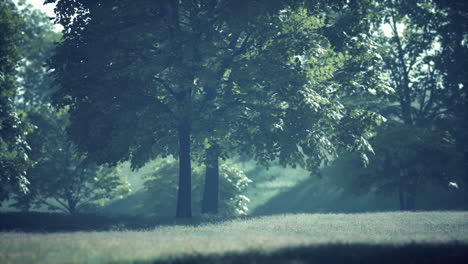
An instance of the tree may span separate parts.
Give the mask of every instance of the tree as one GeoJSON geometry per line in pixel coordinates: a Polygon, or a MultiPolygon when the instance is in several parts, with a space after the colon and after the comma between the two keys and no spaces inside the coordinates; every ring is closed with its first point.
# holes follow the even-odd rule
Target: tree
{"type": "MultiPolygon", "coordinates": [[[[310,8],[303,6],[297,9],[282,10],[277,21],[272,23],[278,32],[262,28],[256,35],[263,41],[283,45],[283,51],[274,45],[268,45],[247,56],[241,56],[234,61],[229,69],[229,77],[222,76],[218,82],[223,84],[241,87],[237,93],[228,95],[232,102],[220,103],[219,110],[212,115],[210,123],[216,131],[230,127],[231,132],[218,136],[211,132],[206,153],[206,184],[214,187],[205,189],[203,207],[205,212],[216,213],[217,160],[228,152],[236,152],[254,157],[261,165],[268,167],[270,162],[277,160],[283,166],[301,166],[316,174],[320,165],[325,163],[341,149],[360,149],[365,158],[367,132],[380,117],[359,106],[347,104],[344,99],[349,94],[359,93],[363,96],[370,94],[368,89],[379,92],[386,92],[382,82],[376,72],[367,67],[374,64],[376,59],[374,51],[369,49],[368,39],[350,40],[366,31],[369,24],[362,23],[360,18],[365,7],[328,2],[327,5],[310,8]],[[350,32],[339,40],[332,32],[350,32]],[[303,91],[298,91],[302,81],[309,84],[303,91]],[[347,18],[346,27],[342,27],[343,22],[340,15],[347,18]],[[294,65],[296,72],[283,70],[294,65]],[[279,34],[285,39],[277,40],[279,34]],[[363,66],[357,68],[353,63],[363,66]]],[[[216,94],[218,102],[223,101],[222,94],[216,94]]]]}
{"type": "Polygon", "coordinates": [[[17,75],[17,84],[19,88],[19,92],[16,99],[16,106],[23,110],[32,105],[37,106],[41,104],[45,104],[50,103],[50,97],[52,93],[56,88],[53,84],[52,80],[52,76],[48,73],[47,62],[51,56],[55,47],[55,43],[60,40],[61,34],[53,29],[53,23],[47,15],[29,4],[25,4],[20,1],[19,6],[19,11],[23,21],[21,28],[23,39],[20,46],[22,52],[23,58],[19,61],[19,65],[17,75]]]}
{"type": "MultiPolygon", "coordinates": [[[[401,147],[400,156],[383,154],[384,158],[388,163],[399,164],[393,172],[395,177],[399,177],[412,169],[417,164],[426,164],[428,169],[433,169],[433,172],[422,174],[414,173],[431,182],[431,173],[446,173],[438,169],[438,165],[430,166],[422,161],[417,161],[410,150],[412,144],[423,145],[434,153],[440,153],[442,161],[446,157],[439,147],[441,143],[432,136],[439,135],[440,139],[447,138],[444,134],[443,130],[452,135],[456,135],[456,128],[463,127],[464,123],[461,119],[465,100],[463,95],[464,91],[459,88],[459,83],[463,83],[463,77],[456,77],[463,71],[460,67],[463,62],[458,63],[455,71],[444,65],[453,65],[450,58],[454,54],[446,51],[459,50],[458,56],[463,57],[463,50],[460,37],[461,31],[446,27],[450,22],[449,12],[437,6],[437,1],[404,1],[391,0],[378,2],[373,7],[382,14],[381,20],[376,19],[374,28],[378,32],[373,36],[381,48],[380,52],[385,63],[383,69],[389,76],[396,93],[394,97],[389,97],[389,102],[382,104],[377,111],[389,119],[405,124],[389,126],[389,131],[384,131],[381,138],[399,139],[402,144],[394,144],[401,147]],[[459,43],[455,41],[441,41],[449,36],[458,35],[459,43]],[[418,135],[420,140],[427,140],[427,142],[420,142],[412,139],[411,135],[418,135]],[[413,134],[404,138],[402,132],[413,134]],[[403,159],[412,162],[402,162],[403,159]],[[388,135],[395,132],[393,136],[388,135]]],[[[402,197],[400,204],[403,209],[413,209],[413,191],[406,191],[399,186],[402,197]]],[[[459,149],[456,153],[452,148],[452,163],[458,168],[461,161],[459,149]]],[[[455,141],[447,141],[446,148],[451,148],[459,144],[455,141]]],[[[385,153],[395,146],[388,146],[380,149],[385,153]]],[[[388,166],[383,162],[377,162],[378,166],[388,166]]],[[[386,179],[378,177],[383,184],[386,179]]],[[[447,185],[442,180],[440,184],[447,185]]]]}
{"type": "Polygon", "coordinates": [[[468,4],[464,1],[443,1],[435,0],[435,5],[438,11],[443,14],[443,20],[438,23],[437,31],[440,39],[440,45],[441,47],[436,60],[434,61],[436,69],[441,72],[441,79],[447,91],[445,105],[451,119],[445,124],[451,131],[455,138],[458,151],[463,154],[463,170],[465,175],[468,175],[468,129],[466,120],[468,119],[468,77],[466,73],[468,66],[468,49],[466,37],[468,33],[468,20],[466,16],[468,12],[468,4]]]}
{"type": "Polygon", "coordinates": [[[117,169],[109,167],[100,167],[86,159],[86,154],[78,151],[76,147],[69,141],[64,127],[68,122],[68,115],[65,110],[58,112],[50,106],[50,94],[55,88],[45,65],[51,55],[60,34],[53,30],[53,25],[45,14],[29,5],[23,5],[19,4],[19,12],[24,21],[20,27],[23,37],[19,46],[23,56],[16,73],[17,85],[19,91],[14,98],[16,109],[22,113],[24,121],[33,127],[25,138],[30,147],[26,152],[33,166],[25,170],[30,182],[28,194],[12,191],[15,195],[16,207],[23,209],[28,209],[32,207],[48,206],[50,210],[60,210],[72,214],[93,206],[101,205],[111,199],[125,194],[129,191],[129,187],[124,176],[117,176],[117,169]]]}
{"type": "Polygon", "coordinates": [[[35,163],[33,167],[28,170],[28,178],[30,182],[30,191],[26,194],[18,194],[15,198],[16,202],[13,206],[26,210],[33,207],[47,206],[49,210],[58,210],[66,213],[73,214],[100,206],[115,198],[125,196],[130,190],[130,186],[123,175],[119,175],[116,168],[104,166],[98,166],[87,158],[85,153],[80,152],[77,148],[68,138],[65,128],[68,121],[68,116],[65,110],[58,112],[51,107],[38,105],[38,109],[28,111],[28,121],[35,125],[36,129],[26,138],[31,146],[30,157],[35,163]]]}
{"type": "MultiPolygon", "coordinates": [[[[157,156],[176,155],[179,160],[179,179],[177,217],[191,217],[191,156],[205,157],[207,172],[207,182],[210,200],[215,200],[217,182],[208,183],[219,176],[217,163],[223,152],[239,151],[251,155],[262,164],[277,158],[283,164],[301,165],[311,170],[316,169],[336,145],[358,145],[367,150],[366,138],[354,135],[367,129],[363,121],[372,121],[378,117],[364,112],[344,109],[332,83],[334,74],[347,57],[334,52],[325,37],[319,33],[324,21],[312,2],[266,1],[203,1],[196,3],[189,1],[98,1],[57,1],[58,22],[64,26],[64,40],[58,49],[52,65],[56,77],[61,87],[55,95],[57,105],[70,107],[71,120],[70,135],[80,148],[89,152],[91,158],[100,162],[116,162],[130,159],[135,169],[157,156]],[[333,133],[340,124],[350,124],[358,120],[362,126],[354,126],[353,132],[333,133]]],[[[216,210],[215,202],[208,210],[216,210]]]]}
{"type": "Polygon", "coordinates": [[[461,155],[456,150],[453,138],[446,131],[429,127],[424,128],[407,125],[396,122],[390,122],[381,129],[376,137],[370,141],[377,155],[371,157],[368,167],[363,167],[355,155],[350,155],[338,162],[347,162],[351,168],[343,186],[350,192],[358,194],[367,193],[371,191],[377,194],[397,197],[401,210],[412,210],[416,209],[415,199],[418,194],[430,185],[437,185],[449,188],[451,184],[459,183],[463,176],[460,172],[460,168],[457,164],[457,158],[461,155]]]}
{"type": "Polygon", "coordinates": [[[19,48],[21,40],[21,34],[20,29],[23,22],[16,9],[15,5],[10,1],[1,1],[0,4],[0,187],[0,201],[8,199],[12,190],[19,190],[24,193],[27,192],[28,181],[25,172],[30,164],[26,152],[29,147],[25,139],[28,128],[22,121],[15,108],[13,100],[18,91],[16,80],[17,66],[21,57],[19,48]]]}
{"type": "Polygon", "coordinates": [[[384,70],[388,72],[393,86],[397,92],[393,102],[398,103],[398,107],[390,106],[387,117],[396,117],[407,125],[424,126],[429,122],[434,124],[439,123],[443,120],[453,119],[458,113],[463,112],[460,108],[464,100],[462,95],[463,91],[459,86],[463,81],[462,59],[457,65],[450,63],[454,56],[451,51],[458,50],[458,56],[463,59],[467,56],[463,52],[462,33],[459,29],[446,26],[451,23],[448,11],[438,7],[435,1],[430,0],[406,1],[388,0],[390,1],[381,1],[377,7],[382,13],[382,20],[377,22],[375,26],[380,35],[377,39],[382,48],[381,53],[384,58],[385,64],[384,70]],[[458,36],[458,41],[444,40],[449,36],[458,36]],[[386,28],[386,32],[381,31],[386,28]]]}

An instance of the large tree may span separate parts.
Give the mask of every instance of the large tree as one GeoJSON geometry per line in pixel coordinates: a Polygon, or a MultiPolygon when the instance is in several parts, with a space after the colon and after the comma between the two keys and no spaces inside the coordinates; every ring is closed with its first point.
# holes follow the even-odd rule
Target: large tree
{"type": "MultiPolygon", "coordinates": [[[[283,165],[300,165],[311,170],[316,169],[338,145],[358,145],[362,148],[368,146],[366,139],[360,136],[367,128],[363,123],[377,117],[362,111],[349,111],[340,102],[340,86],[334,85],[334,75],[347,58],[346,54],[335,52],[320,29],[325,25],[316,2],[276,1],[94,1],[62,0],[57,2],[58,22],[64,26],[64,37],[52,64],[55,75],[62,88],[55,95],[57,105],[70,107],[71,121],[69,132],[79,147],[90,152],[90,157],[100,162],[116,162],[131,159],[133,166],[138,167],[157,156],[175,155],[179,157],[179,180],[177,216],[191,217],[191,157],[204,158],[207,169],[206,192],[209,200],[217,200],[218,159],[222,152],[238,151],[249,154],[262,164],[278,158],[283,165]],[[360,124],[342,134],[339,126],[354,123],[360,124]]],[[[206,211],[215,212],[217,204],[207,205],[206,211]]]]}

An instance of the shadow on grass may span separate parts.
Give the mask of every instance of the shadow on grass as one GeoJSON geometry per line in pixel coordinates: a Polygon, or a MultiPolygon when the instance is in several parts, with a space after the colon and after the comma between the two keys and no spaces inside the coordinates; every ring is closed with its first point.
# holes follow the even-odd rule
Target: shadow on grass
{"type": "Polygon", "coordinates": [[[223,255],[193,256],[182,257],[155,261],[149,263],[158,264],[181,264],[185,263],[204,264],[240,264],[244,263],[253,264],[280,264],[331,263],[342,263],[346,264],[365,263],[389,264],[402,263],[468,263],[468,244],[453,243],[449,244],[430,244],[390,245],[345,244],[324,245],[292,248],[283,249],[269,253],[256,251],[245,253],[231,253],[223,255]]]}
{"type": "Polygon", "coordinates": [[[188,219],[171,217],[138,215],[116,215],[94,214],[87,214],[67,215],[59,213],[31,212],[0,212],[0,231],[39,232],[63,232],[86,231],[109,231],[132,230],[147,230],[152,229],[158,226],[169,226],[177,225],[196,226],[208,223],[220,223],[231,219],[247,219],[248,217],[225,218],[221,217],[195,217],[188,219]]]}

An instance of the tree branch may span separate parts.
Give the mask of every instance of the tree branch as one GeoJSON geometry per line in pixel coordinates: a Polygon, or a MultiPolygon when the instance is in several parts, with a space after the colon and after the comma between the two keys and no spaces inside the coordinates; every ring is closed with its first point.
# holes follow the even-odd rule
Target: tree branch
{"type": "Polygon", "coordinates": [[[162,84],[163,87],[173,96],[178,100],[180,99],[180,94],[174,92],[174,90],[165,82],[166,81],[162,79],[155,76],[154,75],[153,80],[154,80],[162,84]]]}

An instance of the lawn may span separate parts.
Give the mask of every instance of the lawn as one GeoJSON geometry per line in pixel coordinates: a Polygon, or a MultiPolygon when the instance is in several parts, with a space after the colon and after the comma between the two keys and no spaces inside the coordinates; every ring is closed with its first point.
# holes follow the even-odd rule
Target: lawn
{"type": "Polygon", "coordinates": [[[0,263],[106,263],[110,262],[129,263],[135,262],[142,263],[242,263],[308,263],[312,261],[319,263],[341,262],[346,259],[348,263],[372,262],[377,260],[381,263],[404,262],[445,263],[462,263],[468,259],[468,212],[387,212],[381,213],[347,214],[307,214],[267,216],[248,219],[232,220],[220,223],[210,223],[197,226],[161,226],[147,231],[123,231],[44,233],[0,232],[0,263]]]}

